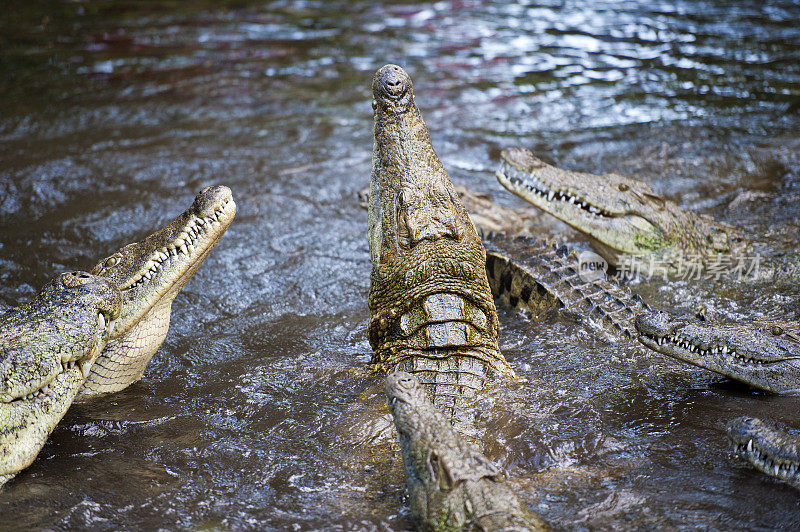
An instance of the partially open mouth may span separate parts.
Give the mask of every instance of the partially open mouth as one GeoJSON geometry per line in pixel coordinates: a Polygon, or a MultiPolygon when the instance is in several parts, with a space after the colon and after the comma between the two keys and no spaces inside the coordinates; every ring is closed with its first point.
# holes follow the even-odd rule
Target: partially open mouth
{"type": "Polygon", "coordinates": [[[602,218],[611,218],[619,215],[593,205],[589,201],[573,192],[548,185],[539,179],[535,174],[521,171],[503,160],[500,167],[496,172],[497,179],[511,192],[521,196],[547,211],[546,206],[551,203],[559,202],[565,205],[572,205],[577,210],[583,211],[584,215],[602,218]]]}

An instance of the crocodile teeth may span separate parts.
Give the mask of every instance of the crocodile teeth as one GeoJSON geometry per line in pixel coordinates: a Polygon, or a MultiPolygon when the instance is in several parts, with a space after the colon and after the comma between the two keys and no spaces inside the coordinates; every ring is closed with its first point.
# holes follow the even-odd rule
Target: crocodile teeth
{"type": "Polygon", "coordinates": [[[105,329],[106,327],[106,321],[105,317],[101,312],[98,317],[98,325],[102,328],[100,329],[105,329]]]}
{"type": "Polygon", "coordinates": [[[752,452],[753,450],[753,443],[752,439],[749,439],[747,445],[746,450],[747,448],[747,452],[752,452]]]}

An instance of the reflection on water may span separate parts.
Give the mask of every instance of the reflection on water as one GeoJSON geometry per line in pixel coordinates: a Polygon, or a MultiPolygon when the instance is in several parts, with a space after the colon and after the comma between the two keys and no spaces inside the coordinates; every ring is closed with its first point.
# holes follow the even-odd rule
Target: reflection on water
{"type": "MultiPolygon", "coordinates": [[[[438,153],[454,179],[511,206],[515,201],[491,177],[501,146],[519,143],[567,169],[635,174],[671,200],[742,226],[767,254],[788,253],[798,246],[800,203],[800,9],[795,2],[705,2],[446,2],[385,5],[371,2],[147,2],[15,3],[0,18],[0,301],[12,305],[26,299],[56,271],[85,267],[180,213],[202,187],[216,182],[231,186],[240,209],[232,228],[176,301],[170,334],[141,382],[118,394],[72,408],[34,464],[0,495],[0,528],[329,528],[404,529],[410,526],[399,457],[384,430],[386,409],[379,382],[354,370],[370,358],[366,331],[369,267],[364,214],[355,195],[368,181],[372,137],[369,83],[373,70],[389,61],[409,69],[438,153]]],[[[751,470],[726,450],[724,422],[743,413],[785,419],[800,406],[797,399],[753,394],[711,375],[644,352],[635,344],[606,345],[580,324],[556,318],[532,324],[501,308],[502,347],[522,381],[486,396],[487,451],[510,469],[522,497],[552,523],[567,528],[794,528],[800,524],[796,492],[751,470]]],[[[798,286],[720,282],[642,283],[635,288],[655,306],[684,312],[702,303],[722,316],[800,315],[798,286]]],[[[542,232],[587,245],[562,224],[546,219],[542,232]]]]}

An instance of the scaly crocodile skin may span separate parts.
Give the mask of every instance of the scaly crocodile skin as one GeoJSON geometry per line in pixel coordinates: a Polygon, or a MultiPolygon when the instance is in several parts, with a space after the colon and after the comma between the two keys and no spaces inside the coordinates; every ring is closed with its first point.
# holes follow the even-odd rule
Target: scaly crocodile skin
{"type": "Polygon", "coordinates": [[[632,293],[615,279],[606,277],[602,272],[597,272],[596,278],[585,279],[580,276],[578,254],[551,242],[522,237],[512,238],[493,237],[484,239],[487,251],[487,274],[494,295],[514,307],[539,315],[553,309],[559,309],[568,312],[598,329],[610,339],[637,337],[634,322],[636,315],[649,309],[639,296],[632,293]]]}
{"type": "Polygon", "coordinates": [[[121,313],[121,294],[113,283],[84,272],[70,272],[61,275],[49,283],[29,302],[0,316],[0,485],[32,462],[44,444],[48,436],[72,403],[90,371],[93,363],[108,339],[113,320],[121,313]]]}

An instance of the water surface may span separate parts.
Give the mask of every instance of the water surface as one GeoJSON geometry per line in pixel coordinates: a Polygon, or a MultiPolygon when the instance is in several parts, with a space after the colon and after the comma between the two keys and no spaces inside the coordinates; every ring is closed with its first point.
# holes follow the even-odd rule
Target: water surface
{"type": "MultiPolygon", "coordinates": [[[[404,530],[411,527],[400,458],[383,428],[387,411],[378,381],[357,371],[370,359],[367,337],[369,270],[365,215],[355,194],[368,183],[372,140],[369,84],[374,69],[391,61],[409,70],[437,151],[455,182],[489,194],[502,205],[520,205],[492,177],[501,147],[518,144],[569,170],[633,174],[681,205],[737,224],[770,255],[790,254],[800,243],[800,7],[794,2],[640,2],[426,2],[399,4],[367,2],[14,2],[0,17],[0,300],[11,306],[25,300],[59,270],[85,268],[178,215],[202,187],[217,183],[231,187],[240,210],[232,227],[174,304],[171,331],[141,381],[123,392],[71,408],[35,462],[0,494],[0,529],[357,529],[404,530]]],[[[798,399],[755,394],[709,373],[643,351],[636,343],[608,344],[583,325],[556,316],[532,323],[501,307],[501,347],[522,380],[515,386],[486,395],[486,448],[509,470],[522,499],[560,529],[790,529],[800,527],[797,492],[754,471],[728,451],[723,431],[727,419],[745,414],[776,418],[797,426],[798,399]]],[[[702,304],[725,319],[768,315],[800,318],[797,284],[720,281],[646,281],[633,287],[654,306],[685,313],[702,304]]],[[[587,241],[560,223],[542,216],[542,232],[586,248],[587,241]]]]}

